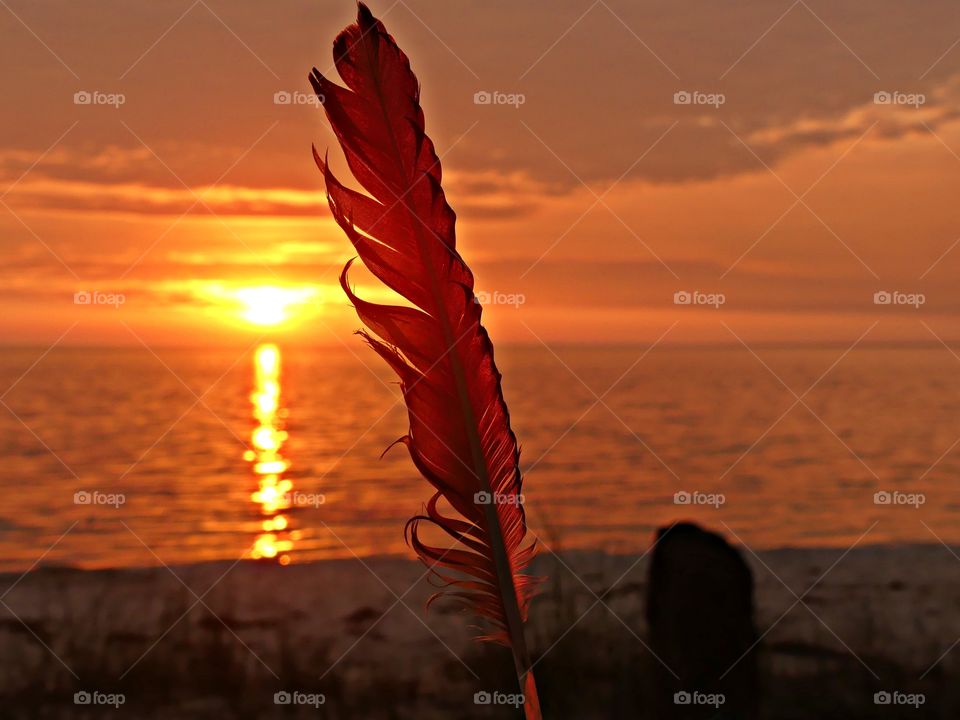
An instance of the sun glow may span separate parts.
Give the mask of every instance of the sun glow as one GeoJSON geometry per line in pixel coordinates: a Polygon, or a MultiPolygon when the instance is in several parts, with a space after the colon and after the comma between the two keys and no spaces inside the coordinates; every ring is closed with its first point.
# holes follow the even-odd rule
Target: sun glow
{"type": "Polygon", "coordinates": [[[235,297],[242,306],[241,315],[244,319],[258,326],[276,326],[290,319],[296,310],[316,298],[317,292],[315,288],[286,288],[268,285],[263,286],[240,288],[235,291],[235,297]]]}
{"type": "Polygon", "coordinates": [[[262,327],[275,327],[294,324],[319,310],[321,299],[320,287],[315,285],[276,285],[270,284],[240,285],[203,281],[190,281],[184,285],[175,285],[168,288],[172,292],[187,291],[214,316],[232,321],[242,320],[244,324],[262,327]]]}

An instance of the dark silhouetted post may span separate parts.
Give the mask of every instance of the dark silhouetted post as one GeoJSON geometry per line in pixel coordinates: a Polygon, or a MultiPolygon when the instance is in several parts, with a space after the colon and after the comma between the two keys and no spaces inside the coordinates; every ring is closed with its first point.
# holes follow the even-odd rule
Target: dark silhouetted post
{"type": "Polygon", "coordinates": [[[753,621],[753,585],[751,572],[739,553],[720,536],[688,523],[678,523],[658,531],[658,540],[650,565],[647,605],[647,613],[652,649],[662,662],[655,660],[654,689],[656,717],[662,720],[704,720],[708,719],[751,720],[757,717],[758,695],[756,648],[756,632],[753,621]]]}

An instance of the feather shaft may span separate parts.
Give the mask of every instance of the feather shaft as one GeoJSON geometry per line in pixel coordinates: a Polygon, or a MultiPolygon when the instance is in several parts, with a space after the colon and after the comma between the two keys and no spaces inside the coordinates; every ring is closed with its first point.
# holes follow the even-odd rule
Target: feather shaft
{"type": "Polygon", "coordinates": [[[352,259],[342,271],[340,283],[367,329],[360,334],[399,376],[411,426],[403,442],[419,472],[437,489],[423,514],[410,519],[404,531],[413,550],[441,581],[458,589],[447,594],[466,603],[494,629],[483,637],[511,647],[528,720],[541,718],[524,630],[528,606],[540,579],[523,574],[536,549],[525,542],[526,520],[522,502],[518,446],[510,424],[489,337],[480,322],[481,309],[473,293],[473,274],[455,249],[455,216],[442,191],[440,162],[425,130],[418,83],[406,57],[378,19],[361,2],[356,23],[343,30],[334,41],[335,64],[346,87],[334,84],[315,69],[310,77],[355,178],[370,195],[351,190],[337,180],[326,161],[314,149],[314,157],[323,174],[331,211],[365,265],[379,280],[410,302],[411,306],[378,305],[356,296],[347,279],[352,259]],[[437,526],[460,545],[443,549],[426,544],[419,535],[421,523],[437,526]],[[447,518],[436,506],[442,499],[460,516],[447,518]]]}

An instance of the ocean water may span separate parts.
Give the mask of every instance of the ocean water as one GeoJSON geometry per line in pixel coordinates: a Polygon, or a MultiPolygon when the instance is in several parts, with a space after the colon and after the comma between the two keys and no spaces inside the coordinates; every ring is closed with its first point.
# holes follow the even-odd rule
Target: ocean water
{"type": "MultiPolygon", "coordinates": [[[[122,567],[255,557],[280,563],[379,554],[411,554],[403,539],[403,524],[431,494],[400,445],[380,459],[381,452],[407,428],[397,386],[378,358],[358,341],[349,348],[311,349],[267,345],[240,350],[62,348],[4,349],[0,355],[0,452],[5,470],[0,518],[0,567],[23,570],[38,562],[91,567],[122,567]]],[[[960,362],[945,349],[835,348],[811,349],[684,349],[632,347],[500,346],[497,354],[514,428],[521,442],[525,501],[532,534],[550,549],[592,548],[633,554],[649,547],[655,528],[678,519],[694,519],[752,548],[865,544],[960,542],[960,362]]]]}

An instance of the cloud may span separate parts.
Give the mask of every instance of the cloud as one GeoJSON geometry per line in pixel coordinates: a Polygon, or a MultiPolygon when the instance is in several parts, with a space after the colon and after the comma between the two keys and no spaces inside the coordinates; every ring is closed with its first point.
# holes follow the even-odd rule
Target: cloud
{"type": "MultiPolygon", "coordinates": [[[[958,98],[950,58],[934,63],[953,42],[958,10],[946,0],[934,0],[921,8],[889,0],[857,12],[798,4],[788,11],[754,0],[721,5],[703,0],[662,8],[615,0],[588,9],[571,0],[554,3],[548,16],[536,5],[506,1],[450,6],[412,2],[382,9],[388,27],[408,50],[422,83],[426,120],[447,168],[477,178],[460,210],[467,217],[498,219],[524,216],[535,204],[529,197],[512,205],[494,200],[514,178],[524,178],[539,196],[572,191],[583,182],[600,189],[621,177],[673,184],[763,170],[723,125],[745,138],[768,138],[757,151],[772,165],[810,148],[857,136],[876,118],[879,132],[892,139],[919,128],[896,108],[868,108],[874,92],[885,88],[927,94],[926,122],[934,128],[951,117],[958,98]],[[474,104],[474,94],[480,90],[524,93],[521,108],[474,104]],[[726,103],[718,107],[674,104],[674,93],[685,90],[724,94],[726,103]]],[[[298,0],[285,0],[258,7],[214,1],[192,9],[170,30],[178,14],[145,0],[107,0],[96,7],[54,0],[43,14],[19,5],[16,10],[81,79],[74,77],[9,13],[0,16],[9,52],[25,61],[2,72],[10,101],[1,110],[0,174],[11,183],[75,121],[77,126],[29,172],[27,179],[110,185],[99,198],[86,191],[71,199],[71,184],[29,198],[39,208],[153,213],[177,213],[192,200],[175,194],[182,181],[197,192],[222,178],[226,186],[274,192],[227,199],[223,212],[258,215],[313,213],[318,203],[276,196],[277,188],[310,195],[322,184],[308,153],[311,141],[340,161],[336,145],[315,105],[275,105],[275,92],[309,92],[305,77],[310,65],[331,66],[327,41],[351,18],[351,7],[331,9],[298,0]],[[73,93],[82,88],[125,93],[126,101],[118,110],[73,105],[73,93]],[[142,184],[145,197],[129,191],[142,184]]]]}
{"type": "Polygon", "coordinates": [[[38,177],[39,174],[33,174],[16,185],[5,201],[13,207],[57,211],[178,216],[188,212],[199,214],[209,213],[224,216],[319,216],[326,206],[325,196],[321,191],[278,188],[266,189],[224,185],[212,187],[199,186],[191,188],[149,185],[139,182],[95,182],[38,177]]]}
{"type": "MultiPolygon", "coordinates": [[[[15,207],[36,210],[178,216],[187,212],[215,214],[225,216],[326,216],[327,199],[322,188],[264,187],[239,186],[226,181],[213,186],[200,184],[188,188],[161,166],[159,171],[153,166],[158,164],[150,151],[143,148],[113,148],[94,154],[61,147],[50,151],[38,164],[31,152],[13,149],[0,150],[0,183],[6,183],[8,190],[7,202],[15,207]]],[[[535,210],[542,196],[556,195],[557,190],[520,172],[502,174],[492,171],[467,172],[456,170],[447,174],[445,185],[448,194],[462,199],[457,208],[459,216],[474,219],[513,219],[527,216],[535,210]]]]}

